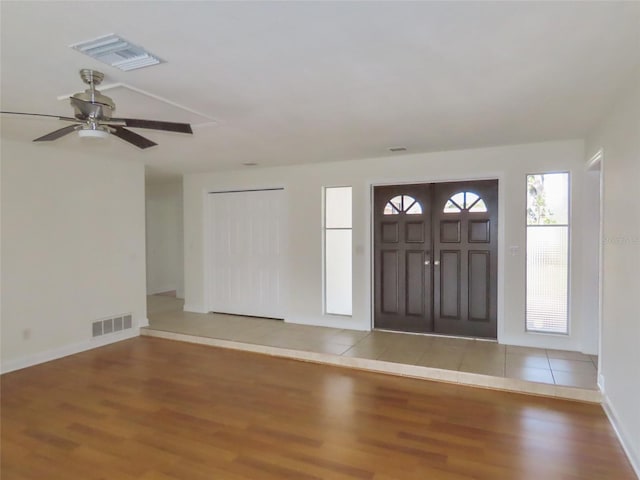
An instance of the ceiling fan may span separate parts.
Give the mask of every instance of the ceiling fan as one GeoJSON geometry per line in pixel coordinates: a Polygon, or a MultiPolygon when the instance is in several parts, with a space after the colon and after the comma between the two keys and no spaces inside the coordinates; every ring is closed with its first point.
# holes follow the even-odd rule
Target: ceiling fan
{"type": "Polygon", "coordinates": [[[70,97],[70,102],[74,110],[74,118],[43,114],[1,111],[0,113],[7,114],[52,117],[74,123],[33,140],[34,142],[49,141],[55,140],[75,131],[82,137],[93,137],[104,138],[112,134],[127,142],[132,144],[141,149],[145,149],[158,144],[124,127],[142,128],[190,134],[193,133],[190,124],[152,120],[124,118],[113,118],[112,114],[115,109],[115,104],[112,99],[100,93],[96,88],[104,78],[104,73],[89,69],[81,69],[80,74],[82,80],[90,87],[83,92],[77,93],[70,97]]]}

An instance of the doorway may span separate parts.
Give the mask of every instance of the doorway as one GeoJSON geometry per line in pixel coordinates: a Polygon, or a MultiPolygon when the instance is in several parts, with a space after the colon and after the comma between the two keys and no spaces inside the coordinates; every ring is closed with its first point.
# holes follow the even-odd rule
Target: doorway
{"type": "Polygon", "coordinates": [[[497,338],[497,308],[498,180],[480,180],[474,181],[384,186],[374,186],[374,328],[409,332],[432,333],[474,337],[497,338]]]}

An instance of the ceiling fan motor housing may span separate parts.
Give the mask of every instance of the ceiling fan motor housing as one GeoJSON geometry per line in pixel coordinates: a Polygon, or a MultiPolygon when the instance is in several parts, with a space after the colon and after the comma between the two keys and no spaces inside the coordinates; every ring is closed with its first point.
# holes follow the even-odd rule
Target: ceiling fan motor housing
{"type": "Polygon", "coordinates": [[[81,69],[80,74],[82,80],[90,87],[83,92],[77,93],[70,98],[71,104],[75,112],[75,117],[81,120],[93,119],[98,120],[109,120],[115,108],[115,104],[111,98],[100,93],[95,87],[101,83],[104,77],[103,73],[90,69],[81,69]]]}
{"type": "Polygon", "coordinates": [[[87,89],[85,92],[77,93],[70,97],[71,104],[75,112],[75,117],[81,120],[85,120],[89,118],[94,118],[98,120],[109,120],[115,108],[114,102],[108,97],[95,90],[87,89]]]}

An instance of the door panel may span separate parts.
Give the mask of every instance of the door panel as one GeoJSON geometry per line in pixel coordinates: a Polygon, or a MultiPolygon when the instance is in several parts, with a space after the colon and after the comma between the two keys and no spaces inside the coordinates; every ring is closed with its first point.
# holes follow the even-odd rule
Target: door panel
{"type": "Polygon", "coordinates": [[[424,310],[425,285],[424,287],[425,252],[421,250],[414,250],[412,251],[407,251],[405,258],[406,260],[406,283],[407,287],[406,304],[406,311],[407,315],[418,315],[423,316],[424,310]]]}
{"type": "Polygon", "coordinates": [[[377,328],[416,332],[430,332],[433,328],[431,294],[432,285],[431,266],[424,263],[431,259],[431,223],[429,199],[430,187],[423,185],[401,185],[403,186],[374,187],[374,234],[375,308],[374,323],[377,328]]]}
{"type": "Polygon", "coordinates": [[[429,332],[495,338],[497,331],[497,209],[498,180],[374,187],[374,273],[375,303],[374,326],[378,328],[417,332],[429,332]]]}
{"type": "Polygon", "coordinates": [[[457,182],[435,184],[433,188],[433,222],[441,230],[434,243],[434,254],[435,264],[434,289],[434,330],[439,333],[470,336],[496,338],[497,332],[497,244],[498,188],[497,180],[457,182]]]}
{"type": "Polygon", "coordinates": [[[438,297],[440,301],[439,317],[443,318],[460,319],[460,251],[453,251],[441,250],[439,263],[435,263],[435,267],[439,267],[439,278],[436,284],[439,288],[438,297]]]}
{"type": "Polygon", "coordinates": [[[407,243],[424,243],[424,232],[425,234],[424,222],[406,222],[405,227],[405,239],[407,243]]]}
{"type": "Polygon", "coordinates": [[[459,243],[461,239],[460,234],[460,220],[454,220],[452,221],[441,221],[439,226],[440,230],[440,243],[459,243]]]}
{"type": "Polygon", "coordinates": [[[398,222],[382,222],[382,232],[381,234],[382,242],[386,244],[391,243],[397,243],[399,240],[398,222]]]}
{"type": "Polygon", "coordinates": [[[489,284],[489,264],[490,256],[488,252],[484,251],[469,251],[469,310],[468,315],[470,320],[487,320],[489,316],[489,295],[490,291],[489,284]]]}
{"type": "Polygon", "coordinates": [[[398,251],[382,251],[382,267],[381,271],[382,277],[382,295],[383,301],[382,308],[382,312],[387,313],[398,313],[399,293],[399,272],[398,251]]]}

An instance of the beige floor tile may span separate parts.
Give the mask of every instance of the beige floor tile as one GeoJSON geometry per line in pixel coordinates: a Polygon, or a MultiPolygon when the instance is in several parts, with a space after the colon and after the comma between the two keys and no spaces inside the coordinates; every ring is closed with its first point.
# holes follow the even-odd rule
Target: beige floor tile
{"type": "Polygon", "coordinates": [[[339,333],[342,330],[333,328],[312,326],[304,325],[286,324],[286,328],[282,330],[283,334],[291,338],[310,339],[320,339],[327,340],[339,333]]]}
{"type": "Polygon", "coordinates": [[[269,332],[248,330],[241,330],[239,331],[233,331],[228,335],[228,339],[230,340],[249,343],[261,343],[264,338],[269,334],[269,332]]]}
{"type": "Polygon", "coordinates": [[[289,341],[293,343],[308,342],[312,342],[320,340],[329,341],[331,336],[322,331],[316,332],[308,330],[291,330],[288,326],[282,329],[269,332],[264,335],[264,341],[269,343],[274,342],[280,343],[289,341]]]}
{"type": "Polygon", "coordinates": [[[284,338],[281,336],[268,336],[264,337],[260,340],[260,344],[274,347],[297,350],[306,350],[316,344],[307,339],[295,338],[284,338]]]}
{"type": "Polygon", "coordinates": [[[420,344],[428,345],[428,341],[418,336],[395,333],[383,332],[377,331],[373,332],[356,343],[356,345],[371,345],[379,347],[392,348],[406,348],[410,347],[414,348],[418,348],[420,344]]]}
{"type": "Polygon", "coordinates": [[[388,348],[377,358],[378,360],[391,362],[400,363],[411,365],[415,365],[417,361],[421,358],[423,351],[418,349],[406,348],[408,349],[398,348],[388,348]]]}
{"type": "Polygon", "coordinates": [[[591,361],[588,355],[578,352],[574,351],[558,350],[547,349],[547,354],[548,358],[552,359],[563,359],[570,360],[587,361],[591,361]]]}
{"type": "Polygon", "coordinates": [[[549,361],[546,356],[532,356],[528,354],[514,354],[507,351],[506,358],[506,367],[519,368],[525,368],[550,369],[549,361]]]}
{"type": "Polygon", "coordinates": [[[505,359],[505,353],[498,351],[487,351],[479,350],[472,348],[464,351],[463,363],[501,363],[504,367],[505,359]]]}
{"type": "Polygon", "coordinates": [[[430,335],[401,333],[391,332],[372,331],[370,336],[378,337],[385,341],[390,345],[419,347],[431,345],[433,339],[430,335]]]}
{"type": "Polygon", "coordinates": [[[171,311],[181,311],[183,308],[184,300],[179,298],[166,296],[156,295],[148,295],[147,298],[147,314],[150,315],[162,312],[171,311]]]}
{"type": "Polygon", "coordinates": [[[447,353],[458,352],[456,353],[462,355],[468,350],[462,345],[450,346],[438,344],[439,343],[434,343],[425,349],[426,352],[431,352],[435,354],[441,353],[446,355],[447,353]]]}
{"type": "Polygon", "coordinates": [[[548,382],[551,374],[556,384],[595,389],[597,357],[574,352],[551,350],[499,345],[495,343],[450,337],[442,337],[430,335],[410,335],[401,333],[381,331],[367,332],[286,323],[281,320],[266,319],[217,313],[201,314],[182,311],[183,301],[171,297],[153,296],[148,298],[150,328],[166,331],[294,350],[325,353],[365,359],[376,359],[403,364],[413,364],[435,368],[503,377],[506,373],[512,378],[537,382],[548,382]],[[553,372],[547,368],[546,362],[551,362],[554,368],[553,372]]]}
{"type": "Polygon", "coordinates": [[[506,346],[499,344],[495,342],[486,341],[482,341],[476,340],[471,343],[468,347],[469,350],[474,351],[492,353],[499,353],[504,354],[506,350],[506,346]]]}
{"type": "Polygon", "coordinates": [[[434,344],[434,337],[429,335],[417,334],[409,335],[410,338],[408,344],[415,347],[420,348],[428,347],[434,344]]]}
{"type": "Polygon", "coordinates": [[[341,355],[347,351],[351,347],[348,345],[340,344],[324,341],[322,341],[315,344],[308,345],[304,350],[313,352],[324,353],[335,355],[341,355]]]}
{"type": "Polygon", "coordinates": [[[329,342],[347,345],[352,346],[367,337],[370,333],[370,332],[350,330],[340,330],[334,334],[329,337],[329,342]]]}
{"type": "Polygon", "coordinates": [[[541,383],[554,384],[554,378],[550,369],[521,367],[506,364],[505,377],[541,383]]]}
{"type": "Polygon", "coordinates": [[[416,365],[451,370],[458,370],[462,362],[464,350],[459,348],[453,348],[448,350],[448,354],[446,351],[442,350],[438,352],[428,351],[421,356],[416,363],[416,365]]]}
{"type": "Polygon", "coordinates": [[[340,355],[344,356],[360,358],[369,359],[376,359],[383,354],[387,347],[386,346],[366,344],[365,345],[358,344],[348,349],[340,355]]]}
{"type": "Polygon", "coordinates": [[[505,373],[505,367],[504,362],[488,361],[490,362],[468,362],[464,360],[463,361],[458,370],[462,372],[474,373],[488,375],[493,376],[504,377],[505,373]]]}
{"type": "Polygon", "coordinates": [[[586,361],[581,361],[551,358],[549,361],[551,369],[555,372],[555,371],[591,373],[595,374],[596,368],[590,360],[586,361]]]}
{"type": "Polygon", "coordinates": [[[442,337],[432,336],[432,345],[435,347],[453,347],[462,348],[466,349],[473,345],[474,340],[470,339],[465,339],[449,337],[442,337]]]}
{"type": "Polygon", "coordinates": [[[513,354],[544,357],[547,358],[547,351],[541,348],[527,347],[507,345],[506,350],[507,354],[513,354]]]}
{"type": "Polygon", "coordinates": [[[553,371],[553,376],[556,384],[566,386],[593,389],[597,389],[597,378],[595,371],[591,373],[583,372],[575,372],[553,371]]]}

